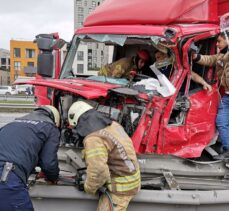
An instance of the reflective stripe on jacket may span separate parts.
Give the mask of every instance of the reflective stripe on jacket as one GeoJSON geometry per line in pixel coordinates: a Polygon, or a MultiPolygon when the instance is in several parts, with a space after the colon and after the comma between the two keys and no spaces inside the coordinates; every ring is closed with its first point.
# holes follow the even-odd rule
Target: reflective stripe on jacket
{"type": "Polygon", "coordinates": [[[135,151],[133,147],[132,141],[119,124],[114,121],[111,125],[88,136],[84,139],[84,143],[85,149],[83,154],[87,165],[87,176],[85,184],[85,191],[89,193],[95,193],[101,186],[106,185],[110,192],[122,195],[133,195],[137,193],[140,188],[140,172],[138,163],[135,151]]]}

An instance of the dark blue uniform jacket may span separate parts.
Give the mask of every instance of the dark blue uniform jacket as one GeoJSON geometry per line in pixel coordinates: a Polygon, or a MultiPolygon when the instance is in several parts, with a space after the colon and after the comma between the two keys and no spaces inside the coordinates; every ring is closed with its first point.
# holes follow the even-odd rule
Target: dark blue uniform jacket
{"type": "Polygon", "coordinates": [[[13,122],[8,124],[0,129],[0,161],[6,161],[11,162],[15,164],[15,173],[26,183],[29,176],[32,171],[36,166],[40,166],[42,170],[45,174],[48,180],[54,181],[57,180],[59,172],[57,154],[59,143],[59,138],[60,134],[58,130],[53,123],[43,121],[23,119],[18,119],[13,122]]]}

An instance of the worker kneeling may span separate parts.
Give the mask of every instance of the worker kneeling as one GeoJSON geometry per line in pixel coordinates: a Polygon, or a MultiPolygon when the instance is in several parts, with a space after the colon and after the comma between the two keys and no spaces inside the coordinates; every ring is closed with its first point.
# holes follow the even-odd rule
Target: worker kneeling
{"type": "MultiPolygon", "coordinates": [[[[125,211],[130,201],[139,190],[141,186],[139,165],[137,159],[135,151],[133,147],[132,141],[121,126],[93,108],[92,106],[82,101],[78,101],[71,105],[68,113],[68,117],[70,126],[74,127],[77,135],[83,139],[83,144],[84,148],[83,153],[87,168],[86,173],[86,179],[84,185],[84,189],[86,193],[95,194],[101,187],[105,186],[108,190],[109,195],[113,202],[113,207],[115,211],[125,211]]],[[[100,198],[97,211],[105,211],[110,210],[111,205],[108,198],[104,193],[100,198]]]]}

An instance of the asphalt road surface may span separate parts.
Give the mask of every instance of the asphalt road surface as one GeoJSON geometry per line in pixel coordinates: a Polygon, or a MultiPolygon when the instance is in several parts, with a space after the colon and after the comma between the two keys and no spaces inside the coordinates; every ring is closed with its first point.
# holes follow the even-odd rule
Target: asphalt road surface
{"type": "Polygon", "coordinates": [[[8,123],[12,121],[16,118],[20,117],[26,114],[27,113],[1,113],[0,111],[0,127],[1,127],[8,123]]]}

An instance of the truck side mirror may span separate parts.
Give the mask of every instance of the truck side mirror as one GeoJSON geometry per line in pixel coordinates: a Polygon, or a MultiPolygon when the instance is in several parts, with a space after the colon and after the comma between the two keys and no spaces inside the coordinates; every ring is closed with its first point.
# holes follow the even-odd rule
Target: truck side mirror
{"type": "Polygon", "coordinates": [[[53,68],[54,64],[53,66],[54,61],[53,54],[50,52],[41,52],[43,53],[39,53],[38,58],[37,69],[37,73],[42,76],[47,77],[52,77],[53,75],[53,68]]]}
{"type": "Polygon", "coordinates": [[[58,70],[54,70],[54,58],[53,51],[57,52],[60,49],[68,42],[64,41],[66,40],[60,39],[58,34],[52,33],[54,34],[41,34],[37,35],[35,41],[33,42],[36,42],[38,47],[40,51],[39,52],[37,66],[37,73],[42,76],[47,77],[53,77],[55,73],[53,72],[58,70]]]}

